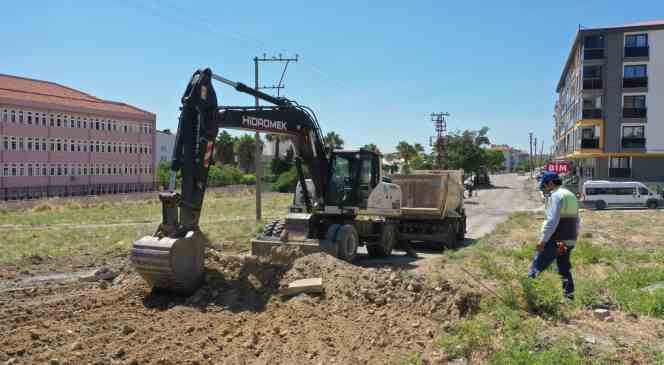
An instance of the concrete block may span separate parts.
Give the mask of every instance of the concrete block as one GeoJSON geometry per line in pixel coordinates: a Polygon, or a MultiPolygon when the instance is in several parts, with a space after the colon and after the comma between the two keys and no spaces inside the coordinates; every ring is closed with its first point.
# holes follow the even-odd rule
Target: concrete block
{"type": "Polygon", "coordinates": [[[282,290],[282,295],[286,296],[290,296],[297,295],[303,293],[323,293],[322,278],[318,277],[319,278],[309,278],[297,280],[289,283],[287,287],[282,290]]]}

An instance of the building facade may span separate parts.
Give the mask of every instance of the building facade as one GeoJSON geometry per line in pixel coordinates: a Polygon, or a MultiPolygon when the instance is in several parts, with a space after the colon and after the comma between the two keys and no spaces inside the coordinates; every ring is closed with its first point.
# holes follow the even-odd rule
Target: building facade
{"type": "Polygon", "coordinates": [[[590,178],[605,178],[651,180],[664,180],[664,97],[664,21],[603,28],[579,29],[556,89],[559,96],[555,106],[554,153],[556,158],[574,160],[578,173],[590,178]]]}
{"type": "Polygon", "coordinates": [[[51,82],[0,74],[0,200],[57,196],[144,191],[154,189],[154,175],[155,115],[127,104],[103,100],[82,92],[51,82]]]}
{"type": "Polygon", "coordinates": [[[171,162],[176,136],[170,130],[166,129],[162,131],[157,130],[156,133],[155,165],[156,168],[160,163],[171,162]]]}
{"type": "Polygon", "coordinates": [[[528,160],[529,154],[520,150],[505,144],[500,145],[492,144],[488,149],[495,151],[499,151],[503,154],[504,160],[503,168],[503,172],[511,172],[516,171],[517,166],[524,160],[528,160]]]}

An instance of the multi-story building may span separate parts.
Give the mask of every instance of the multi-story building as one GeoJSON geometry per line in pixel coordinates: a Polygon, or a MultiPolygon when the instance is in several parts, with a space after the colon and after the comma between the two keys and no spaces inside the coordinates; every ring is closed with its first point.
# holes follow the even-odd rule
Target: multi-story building
{"type": "Polygon", "coordinates": [[[504,159],[503,172],[511,172],[515,171],[518,165],[523,161],[528,159],[529,155],[527,152],[524,152],[513,147],[505,144],[499,145],[493,144],[488,148],[491,150],[498,151],[502,152],[504,159]]]}
{"type": "Polygon", "coordinates": [[[162,131],[156,130],[156,138],[155,161],[155,167],[162,163],[171,161],[176,137],[169,129],[165,129],[162,131]]]}
{"type": "Polygon", "coordinates": [[[103,100],[82,92],[51,82],[0,74],[0,199],[6,199],[142,191],[154,189],[154,175],[155,115],[127,104],[103,100]]]}
{"type": "Polygon", "coordinates": [[[556,158],[574,160],[579,172],[585,177],[606,178],[632,178],[644,180],[664,180],[664,93],[664,21],[657,21],[613,27],[579,29],[557,86],[558,99],[555,106],[554,151],[556,158]]]}

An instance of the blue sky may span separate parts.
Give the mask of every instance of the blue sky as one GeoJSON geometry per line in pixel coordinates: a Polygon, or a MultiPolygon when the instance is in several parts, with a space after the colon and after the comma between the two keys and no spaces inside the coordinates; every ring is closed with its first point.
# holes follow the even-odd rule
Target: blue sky
{"type": "MultiPolygon", "coordinates": [[[[427,144],[433,129],[429,114],[438,111],[449,111],[448,129],[477,129],[488,125],[493,143],[506,143],[526,149],[530,130],[550,146],[555,86],[579,24],[590,27],[664,18],[664,1],[638,1],[638,6],[626,1],[345,1],[191,1],[191,5],[176,0],[52,1],[22,0],[4,5],[0,31],[4,42],[0,50],[0,72],[58,82],[106,99],[124,101],[156,113],[158,128],[176,128],[179,99],[193,70],[207,65],[220,75],[253,85],[253,56],[264,54],[300,55],[300,63],[289,65],[285,95],[315,109],[325,133],[334,129],[345,139],[347,148],[375,142],[384,151],[392,151],[399,140],[427,144]]],[[[251,105],[254,100],[221,85],[216,89],[222,103],[251,105]]],[[[281,66],[267,64],[261,67],[261,84],[270,85],[279,81],[281,66]]]]}

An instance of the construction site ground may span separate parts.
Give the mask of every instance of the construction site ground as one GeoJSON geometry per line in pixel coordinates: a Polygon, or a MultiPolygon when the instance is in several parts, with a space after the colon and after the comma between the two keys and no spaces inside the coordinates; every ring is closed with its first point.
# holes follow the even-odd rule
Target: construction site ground
{"type": "MultiPolygon", "coordinates": [[[[95,206],[64,208],[35,206],[31,212],[53,221],[37,224],[10,212],[0,214],[0,233],[12,241],[4,247],[22,251],[18,238],[30,247],[19,254],[4,253],[0,260],[0,364],[434,364],[455,363],[538,364],[627,363],[646,364],[664,362],[661,339],[664,335],[664,291],[655,287],[664,280],[664,211],[583,212],[584,235],[573,257],[578,297],[572,304],[562,299],[558,277],[548,272],[535,282],[524,278],[542,218],[541,201],[532,181],[515,175],[493,176],[494,189],[481,190],[465,203],[469,215],[468,238],[461,248],[438,253],[416,245],[420,258],[410,258],[397,251],[391,258],[376,260],[363,256],[351,265],[323,254],[300,257],[299,252],[273,251],[272,256],[262,261],[245,253],[248,241],[257,227],[248,223],[253,203],[252,194],[215,195],[205,209],[233,206],[233,217],[206,216],[213,243],[207,254],[205,284],[193,295],[187,297],[152,291],[129,266],[127,235],[147,234],[158,211],[143,215],[129,207],[121,217],[114,215],[116,206],[107,205],[108,218],[95,206]],[[321,276],[324,293],[283,296],[282,289],[294,280],[321,276]],[[40,246],[30,242],[52,231],[56,240],[49,243],[68,247],[69,253],[55,250],[39,255],[40,246]],[[94,225],[111,230],[94,236],[64,233],[64,223],[80,230],[93,230],[94,225]],[[105,248],[91,242],[97,236],[105,248]],[[73,213],[77,221],[63,221],[73,213]]],[[[287,196],[267,196],[268,214],[276,214],[288,204],[287,196]]]]}

